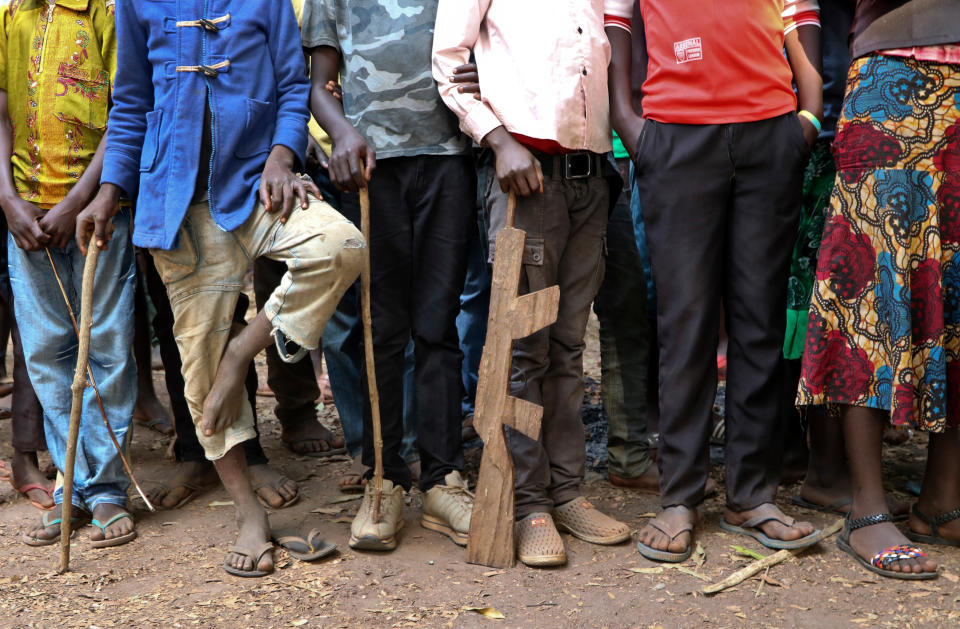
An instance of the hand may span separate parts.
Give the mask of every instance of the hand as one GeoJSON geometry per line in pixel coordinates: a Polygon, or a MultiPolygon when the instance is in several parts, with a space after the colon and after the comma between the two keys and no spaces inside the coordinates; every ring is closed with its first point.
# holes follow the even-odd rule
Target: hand
{"type": "Polygon", "coordinates": [[[476,63],[468,63],[457,67],[453,71],[451,82],[461,84],[458,88],[458,93],[472,93],[475,100],[481,100],[478,69],[476,63]]]}
{"type": "Polygon", "coordinates": [[[307,159],[308,172],[312,170],[314,167],[318,166],[326,170],[329,169],[329,158],[326,154],[323,149],[312,136],[308,136],[307,159]]]}
{"type": "Polygon", "coordinates": [[[286,147],[278,145],[273,150],[268,158],[261,177],[259,189],[260,199],[265,209],[269,213],[281,211],[280,222],[285,223],[292,212],[298,199],[302,210],[308,209],[309,205],[307,193],[311,193],[318,199],[323,199],[319,189],[311,180],[299,177],[292,171],[293,161],[293,153],[286,147]]]}
{"type": "Polygon", "coordinates": [[[94,199],[77,215],[75,232],[77,244],[82,253],[86,255],[89,242],[93,233],[96,246],[105,251],[114,231],[112,219],[119,210],[120,189],[114,185],[109,183],[103,185],[94,199]]]}
{"type": "Polygon", "coordinates": [[[329,162],[329,169],[332,182],[343,191],[355,192],[366,187],[376,167],[375,151],[371,148],[360,134],[352,129],[344,138],[335,139],[332,153],[329,162]]]}
{"type": "Polygon", "coordinates": [[[329,92],[339,101],[342,103],[342,86],[331,79],[324,87],[329,92]]]}
{"type": "Polygon", "coordinates": [[[51,237],[40,228],[39,220],[44,213],[41,209],[17,196],[3,201],[3,208],[7,219],[9,232],[13,235],[16,245],[26,251],[38,251],[49,244],[51,237]]]}
{"type": "Polygon", "coordinates": [[[49,247],[58,248],[65,248],[75,235],[76,220],[83,207],[68,197],[46,212],[39,222],[39,226],[50,238],[49,247]]]}
{"type": "Polygon", "coordinates": [[[539,160],[527,149],[514,139],[512,135],[502,126],[495,129],[483,139],[494,151],[496,158],[496,174],[502,191],[506,193],[514,192],[517,196],[524,196],[529,195],[536,191],[543,193],[543,178],[539,160]]]}
{"type": "Polygon", "coordinates": [[[802,128],[804,137],[809,147],[812,148],[819,136],[819,133],[813,123],[804,116],[798,116],[802,128]]]}

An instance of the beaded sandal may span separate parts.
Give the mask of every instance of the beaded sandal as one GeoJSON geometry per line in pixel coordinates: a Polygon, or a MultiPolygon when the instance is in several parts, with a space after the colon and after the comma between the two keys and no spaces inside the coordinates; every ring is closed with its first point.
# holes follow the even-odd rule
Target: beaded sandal
{"type": "Polygon", "coordinates": [[[874,555],[869,562],[861,557],[852,547],[849,541],[851,532],[858,529],[887,522],[894,522],[894,517],[890,514],[885,513],[871,515],[853,519],[847,516],[844,523],[844,528],[837,540],[837,546],[852,557],[867,570],[885,577],[906,580],[926,580],[938,577],[938,571],[916,573],[895,571],[887,569],[893,562],[905,559],[925,558],[927,556],[921,549],[906,545],[898,545],[887,548],[874,555]]]}
{"type": "Polygon", "coordinates": [[[960,507],[952,511],[933,517],[928,516],[919,510],[918,506],[915,503],[912,510],[915,516],[927,524],[930,529],[930,534],[921,534],[911,529],[907,531],[906,536],[912,541],[920,543],[960,547],[960,540],[953,540],[942,537],[938,533],[938,528],[954,520],[960,519],[960,507]]]}

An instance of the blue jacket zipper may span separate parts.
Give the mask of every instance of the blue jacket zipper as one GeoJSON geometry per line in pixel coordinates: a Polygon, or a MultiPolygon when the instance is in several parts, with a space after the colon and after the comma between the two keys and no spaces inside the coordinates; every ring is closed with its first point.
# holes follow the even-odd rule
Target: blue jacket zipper
{"type": "MultiPolygon", "coordinates": [[[[200,73],[203,74],[205,84],[207,88],[207,103],[210,113],[211,152],[209,162],[207,188],[207,193],[209,210],[213,216],[215,210],[215,206],[212,187],[212,182],[214,163],[214,159],[216,152],[215,119],[214,120],[215,112],[213,104],[212,85],[209,78],[206,74],[200,73]]],[[[206,45],[208,33],[206,28],[201,28],[201,65],[208,65],[206,45]]],[[[208,9],[208,0],[204,0],[204,4],[202,16],[205,20],[209,20],[208,9]]]]}

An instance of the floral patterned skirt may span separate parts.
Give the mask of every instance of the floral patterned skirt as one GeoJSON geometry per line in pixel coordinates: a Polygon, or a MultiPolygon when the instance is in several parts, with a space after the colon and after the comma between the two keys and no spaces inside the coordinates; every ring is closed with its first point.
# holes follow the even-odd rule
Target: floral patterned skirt
{"type": "Polygon", "coordinates": [[[960,162],[960,65],[941,64],[902,57],[874,55],[855,60],[849,72],[844,107],[834,146],[838,174],[826,216],[809,315],[797,405],[852,405],[889,411],[894,425],[937,432],[960,425],[960,162]]]}

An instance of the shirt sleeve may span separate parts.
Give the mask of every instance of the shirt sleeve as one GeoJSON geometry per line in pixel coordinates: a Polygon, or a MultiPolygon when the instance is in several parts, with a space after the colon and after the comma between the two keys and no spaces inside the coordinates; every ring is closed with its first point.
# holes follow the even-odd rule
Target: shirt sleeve
{"type": "Polygon", "coordinates": [[[138,192],[139,180],[139,163],[147,125],[146,114],[154,108],[152,77],[152,70],[149,60],[147,46],[147,34],[136,12],[137,3],[121,2],[116,8],[116,38],[117,56],[125,62],[116,66],[113,93],[113,105],[109,117],[106,149],[100,183],[111,183],[121,188],[129,198],[134,198],[138,192]]]}
{"type": "Polygon", "coordinates": [[[338,31],[337,9],[335,0],[305,0],[301,20],[301,30],[302,46],[309,49],[324,46],[328,46],[340,50],[338,31]]]}
{"type": "Polygon", "coordinates": [[[2,20],[0,20],[0,89],[7,90],[8,82],[7,69],[8,59],[7,50],[8,30],[12,21],[11,8],[8,1],[0,1],[0,6],[2,6],[2,20]]]}
{"type": "MultiPolygon", "coordinates": [[[[446,105],[460,120],[460,128],[478,143],[490,132],[503,124],[486,102],[476,100],[472,94],[460,93],[451,79],[455,68],[468,62],[471,51],[478,41],[481,25],[486,15],[491,0],[439,0],[433,46],[433,75],[438,85],[440,96],[446,105]]],[[[480,77],[482,94],[483,75],[480,77]]]]}
{"type": "Polygon", "coordinates": [[[785,0],[784,5],[784,9],[782,13],[784,25],[784,33],[788,34],[794,30],[801,26],[810,25],[820,27],[820,10],[818,0],[785,0]]]}
{"type": "Polygon", "coordinates": [[[621,28],[629,32],[631,31],[631,21],[633,13],[633,5],[636,0],[604,0],[604,26],[621,28]]]}
{"type": "Polygon", "coordinates": [[[277,94],[277,117],[272,146],[282,145],[290,149],[298,161],[297,168],[302,168],[305,161],[308,123],[310,116],[308,107],[310,87],[304,56],[300,44],[300,34],[293,8],[290,4],[280,2],[269,5],[276,8],[272,21],[272,27],[269,36],[268,46],[273,61],[277,94]]]}

